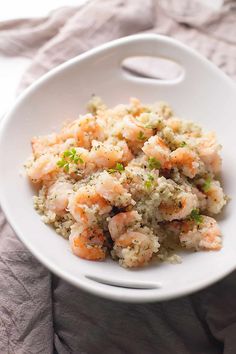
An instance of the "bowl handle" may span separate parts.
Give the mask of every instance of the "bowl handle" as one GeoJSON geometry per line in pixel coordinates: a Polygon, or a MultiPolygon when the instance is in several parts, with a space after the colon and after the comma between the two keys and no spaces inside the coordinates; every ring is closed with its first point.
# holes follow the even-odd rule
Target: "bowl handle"
{"type": "MultiPolygon", "coordinates": [[[[178,77],[176,82],[188,81],[192,86],[193,82],[198,85],[199,81],[199,75],[202,77],[217,73],[219,75],[229,80],[225,74],[224,74],[210,62],[195,51],[182,43],[169,37],[155,34],[139,34],[122,38],[106,44],[94,50],[94,52],[99,58],[103,64],[108,70],[111,69],[113,73],[117,69],[119,76],[122,69],[121,66],[123,60],[128,57],[137,56],[150,56],[155,57],[155,56],[171,60],[183,67],[183,74],[178,77]]],[[[170,80],[171,84],[174,80],[170,80]]]]}
{"type": "Polygon", "coordinates": [[[93,283],[93,292],[104,297],[115,300],[127,302],[142,302],[151,301],[155,300],[159,293],[162,287],[160,283],[156,282],[144,281],[126,280],[114,277],[111,278],[87,275],[85,275],[86,282],[93,283]]]}

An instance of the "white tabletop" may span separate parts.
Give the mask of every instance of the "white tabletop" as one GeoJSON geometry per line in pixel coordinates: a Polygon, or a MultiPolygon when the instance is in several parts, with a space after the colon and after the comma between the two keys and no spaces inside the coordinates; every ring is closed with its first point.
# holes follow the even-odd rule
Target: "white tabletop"
{"type": "MultiPolygon", "coordinates": [[[[51,0],[43,1],[21,0],[8,0],[0,2],[0,21],[4,21],[19,18],[39,17],[47,15],[53,9],[64,6],[79,6],[88,0],[51,0]]],[[[8,58],[0,55],[0,118],[5,113],[14,101],[15,97],[16,89],[23,74],[30,62],[27,58],[8,58]]]]}

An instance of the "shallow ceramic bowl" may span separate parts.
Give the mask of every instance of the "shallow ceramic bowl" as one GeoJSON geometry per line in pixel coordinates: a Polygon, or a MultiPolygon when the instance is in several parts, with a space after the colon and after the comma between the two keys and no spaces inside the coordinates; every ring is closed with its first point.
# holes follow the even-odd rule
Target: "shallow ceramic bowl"
{"type": "Polygon", "coordinates": [[[235,204],[236,176],[235,156],[236,144],[235,134],[236,128],[236,88],[234,83],[212,64],[195,52],[184,45],[170,38],[154,35],[136,35],[108,43],[90,51],[56,68],[37,81],[20,96],[11,110],[2,121],[0,137],[0,197],[2,206],[7,218],[19,237],[34,255],[50,270],[74,285],[101,296],[117,300],[141,302],[164,300],[187,294],[207,286],[225,276],[236,268],[235,204]],[[137,270],[129,270],[119,267],[117,263],[109,259],[104,262],[93,262],[80,259],[71,253],[68,242],[56,234],[53,229],[43,223],[33,207],[32,199],[33,191],[26,177],[21,175],[22,166],[31,151],[30,142],[32,136],[46,134],[60,128],[63,121],[76,118],[78,114],[84,112],[87,102],[94,93],[100,96],[109,106],[127,102],[130,96],[137,97],[147,104],[160,100],[168,101],[178,116],[194,120],[207,129],[216,131],[219,140],[223,147],[222,153],[223,161],[223,183],[226,193],[233,198],[224,211],[219,221],[223,234],[223,249],[218,252],[185,253],[181,264],[174,265],[163,263],[159,265],[153,265],[137,270]],[[144,55],[168,58],[180,64],[183,69],[180,75],[173,80],[161,81],[135,77],[122,70],[121,63],[125,58],[144,55]]]}

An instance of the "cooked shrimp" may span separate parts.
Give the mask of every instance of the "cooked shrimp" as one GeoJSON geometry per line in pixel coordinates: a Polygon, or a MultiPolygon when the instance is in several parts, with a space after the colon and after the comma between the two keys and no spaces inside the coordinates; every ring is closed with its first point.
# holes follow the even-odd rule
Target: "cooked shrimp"
{"type": "Polygon", "coordinates": [[[68,139],[64,141],[59,137],[61,136],[54,134],[49,135],[51,136],[41,137],[36,137],[32,139],[31,143],[34,157],[37,158],[43,154],[48,153],[54,154],[55,155],[60,154],[69,149],[75,146],[76,142],[74,138],[68,138],[68,139]]]}
{"type": "Polygon", "coordinates": [[[181,244],[187,248],[192,248],[197,250],[202,249],[214,250],[218,250],[221,248],[222,244],[221,236],[221,232],[217,223],[213,218],[206,216],[202,216],[202,221],[198,226],[194,221],[188,220],[190,221],[184,221],[182,227],[182,231],[180,234],[180,240],[181,244]]]}
{"type": "Polygon", "coordinates": [[[123,120],[123,127],[122,134],[125,139],[132,143],[139,143],[143,144],[143,142],[153,135],[153,130],[149,128],[146,128],[145,125],[136,118],[131,115],[126,115],[123,120]]]}
{"type": "Polygon", "coordinates": [[[155,113],[151,112],[142,112],[137,118],[137,120],[143,124],[144,126],[149,128],[150,129],[155,129],[160,130],[163,126],[163,118],[159,115],[155,113]]]}
{"type": "Polygon", "coordinates": [[[97,228],[85,228],[78,224],[74,224],[71,228],[71,233],[69,239],[72,251],[75,255],[88,260],[101,260],[105,259],[105,255],[106,251],[104,247],[105,238],[103,234],[101,229],[97,228]]]}
{"type": "Polygon", "coordinates": [[[141,232],[133,231],[128,231],[116,240],[114,246],[114,252],[122,266],[127,267],[140,267],[145,265],[149,262],[152,257],[153,253],[157,252],[159,248],[158,238],[153,236],[148,235],[141,232]]]}
{"type": "Polygon", "coordinates": [[[181,191],[177,194],[175,198],[166,201],[162,201],[159,206],[159,213],[160,213],[163,220],[168,221],[183,219],[187,217],[191,212],[191,211],[197,207],[198,203],[197,196],[191,193],[189,193],[181,191]]]}
{"type": "Polygon", "coordinates": [[[179,148],[178,148],[170,154],[170,157],[172,165],[177,167],[180,168],[185,176],[192,178],[199,172],[200,164],[200,160],[197,154],[193,151],[186,147],[181,147],[179,148]]]}
{"type": "Polygon", "coordinates": [[[118,239],[119,237],[127,231],[127,229],[132,227],[136,224],[140,225],[139,224],[141,221],[141,216],[139,215],[137,211],[132,211],[128,212],[124,212],[117,214],[111,218],[108,224],[108,228],[111,235],[111,238],[114,240],[118,239]]]}
{"type": "Polygon", "coordinates": [[[56,182],[49,187],[47,195],[46,205],[47,209],[48,209],[54,212],[58,215],[63,215],[66,210],[68,204],[69,196],[69,195],[73,193],[73,184],[67,181],[63,181],[57,180],[56,182]]]}
{"type": "Polygon", "coordinates": [[[159,101],[161,102],[154,103],[152,106],[152,110],[162,117],[166,120],[171,117],[172,117],[173,113],[171,107],[165,102],[159,101]]]}
{"type": "Polygon", "coordinates": [[[38,158],[40,155],[48,151],[49,148],[57,144],[61,143],[61,141],[60,137],[56,133],[52,133],[52,134],[44,136],[41,136],[33,137],[31,141],[31,144],[34,157],[38,158]]]}
{"type": "MultiPolygon", "coordinates": [[[[134,163],[128,165],[125,169],[120,178],[120,181],[125,188],[132,196],[134,200],[138,200],[143,197],[144,194],[151,192],[154,186],[155,186],[155,182],[151,182],[150,186],[148,189],[145,184],[148,179],[150,176],[156,181],[158,177],[159,173],[159,171],[158,170],[152,171],[152,173],[147,169],[140,167],[134,162],[134,163]]],[[[146,163],[147,162],[145,158],[144,163],[146,163]]]]}
{"type": "Polygon", "coordinates": [[[78,146],[80,146],[86,148],[90,148],[92,140],[97,139],[102,141],[104,138],[104,128],[92,114],[85,114],[87,115],[80,116],[79,119],[75,120],[72,122],[64,126],[61,133],[61,138],[65,140],[69,138],[75,138],[78,146]]]}
{"type": "Polygon", "coordinates": [[[206,195],[197,188],[195,186],[191,186],[191,189],[192,193],[196,195],[198,200],[197,208],[201,210],[205,210],[207,206],[207,199],[206,195]]]}
{"type": "Polygon", "coordinates": [[[220,171],[221,165],[221,158],[219,154],[219,149],[220,151],[221,147],[216,141],[216,138],[214,133],[207,133],[209,134],[204,134],[204,135],[200,140],[199,138],[198,151],[199,155],[201,159],[204,163],[207,169],[215,174],[216,174],[220,171]]]}
{"type": "Polygon", "coordinates": [[[182,125],[182,120],[176,117],[172,117],[168,119],[167,119],[165,123],[166,125],[172,129],[175,133],[179,133],[181,129],[182,125]]]}
{"type": "Polygon", "coordinates": [[[126,164],[131,161],[134,157],[134,156],[128,146],[126,142],[127,141],[122,140],[118,140],[118,142],[116,142],[116,144],[122,151],[123,152],[121,160],[122,163],[126,164]]]}
{"type": "Polygon", "coordinates": [[[145,107],[141,104],[140,100],[135,97],[131,97],[130,100],[130,109],[132,113],[133,116],[137,116],[141,114],[141,113],[145,111],[145,107]]]}
{"type": "Polygon", "coordinates": [[[69,200],[68,209],[69,211],[77,222],[86,224],[91,225],[97,222],[97,215],[102,215],[110,212],[112,208],[105,199],[100,196],[96,191],[94,187],[90,186],[81,187],[77,192],[70,196],[69,200]]]}
{"type": "Polygon", "coordinates": [[[89,152],[87,149],[80,147],[74,147],[71,149],[67,150],[63,150],[60,154],[60,158],[65,159],[69,162],[69,173],[78,172],[78,170],[81,170],[85,171],[94,169],[94,165],[92,163],[92,167],[90,169],[90,159],[89,152]],[[75,152],[74,156],[77,160],[69,159],[71,158],[67,159],[64,155],[66,151],[66,154],[68,151],[71,152],[71,150],[75,152]]]}
{"type": "Polygon", "coordinates": [[[170,153],[170,150],[164,142],[160,137],[156,135],[157,136],[152,136],[144,145],[142,149],[147,156],[150,157],[154,158],[158,161],[160,162],[162,168],[171,168],[169,157],[170,153]]]}
{"type": "Polygon", "coordinates": [[[103,143],[93,140],[92,143],[92,148],[90,154],[90,161],[94,163],[97,167],[104,168],[110,168],[115,166],[117,162],[121,162],[123,157],[123,151],[121,147],[112,145],[109,142],[103,143]]]}
{"type": "Polygon", "coordinates": [[[114,176],[110,175],[108,172],[104,171],[105,172],[101,173],[96,184],[96,189],[97,193],[103,197],[106,200],[112,203],[113,205],[118,206],[122,206],[124,207],[132,203],[132,199],[131,195],[114,176]]]}
{"type": "Polygon", "coordinates": [[[32,165],[28,168],[27,173],[30,179],[34,182],[41,182],[42,180],[51,179],[51,177],[52,173],[58,171],[58,168],[57,164],[58,158],[51,154],[45,154],[43,155],[42,155],[34,161],[33,161],[32,165]]]}
{"type": "Polygon", "coordinates": [[[187,140],[201,136],[201,129],[198,125],[194,124],[190,121],[181,119],[177,117],[172,117],[165,121],[166,126],[172,129],[172,130],[176,135],[176,133],[180,136],[182,136],[182,140],[187,140]]]}
{"type": "Polygon", "coordinates": [[[209,188],[205,193],[207,196],[207,209],[210,213],[214,214],[218,214],[226,203],[226,201],[222,187],[220,185],[219,181],[211,181],[209,188]]]}

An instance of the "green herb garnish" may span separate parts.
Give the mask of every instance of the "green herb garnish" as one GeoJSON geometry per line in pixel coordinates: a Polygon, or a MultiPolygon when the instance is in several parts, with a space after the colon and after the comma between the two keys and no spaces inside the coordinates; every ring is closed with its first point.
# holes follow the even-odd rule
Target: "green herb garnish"
{"type": "Polygon", "coordinates": [[[143,131],[139,131],[138,137],[137,138],[142,141],[146,140],[146,136],[144,135],[143,131]]]}
{"type": "Polygon", "coordinates": [[[116,163],[116,164],[115,168],[108,169],[107,171],[110,173],[120,172],[120,173],[124,171],[124,167],[123,164],[120,163],[116,163]]]}
{"type": "Polygon", "coordinates": [[[116,166],[116,170],[120,172],[124,171],[124,167],[123,164],[119,163],[117,163],[116,166]]]}
{"type": "Polygon", "coordinates": [[[63,158],[57,162],[57,166],[64,169],[66,172],[69,172],[69,163],[63,158]]]}
{"type": "Polygon", "coordinates": [[[205,180],[203,185],[202,188],[204,192],[208,192],[210,190],[211,184],[211,178],[209,177],[207,178],[205,179],[207,180],[205,180]]]}
{"type": "Polygon", "coordinates": [[[57,162],[57,166],[64,169],[65,172],[69,172],[70,164],[71,163],[76,163],[74,164],[82,163],[80,164],[84,163],[84,160],[80,157],[82,156],[78,155],[75,148],[72,148],[69,150],[64,151],[64,152],[61,159],[57,162]]]}
{"type": "Polygon", "coordinates": [[[150,174],[148,174],[148,180],[153,181],[154,181],[154,176],[150,174]]]}
{"type": "Polygon", "coordinates": [[[184,141],[183,141],[180,143],[180,147],[184,147],[188,144],[184,141]]]}
{"type": "Polygon", "coordinates": [[[146,188],[150,189],[153,183],[154,179],[153,175],[149,174],[148,175],[147,179],[144,184],[146,188]]]}
{"type": "Polygon", "coordinates": [[[148,159],[148,168],[151,170],[155,169],[159,169],[161,168],[161,164],[160,161],[158,161],[155,157],[151,157],[149,158],[148,159]]]}
{"type": "Polygon", "coordinates": [[[152,185],[151,181],[147,180],[147,182],[146,180],[144,184],[147,189],[150,189],[152,185]]]}
{"type": "Polygon", "coordinates": [[[152,125],[149,123],[147,123],[147,125],[146,123],[144,127],[149,129],[153,129],[153,125],[152,125]]]}
{"type": "Polygon", "coordinates": [[[202,215],[199,214],[199,209],[194,209],[191,211],[190,218],[192,220],[198,225],[202,223],[203,219],[202,215]]]}
{"type": "Polygon", "coordinates": [[[72,150],[67,150],[63,153],[63,157],[65,158],[68,157],[70,161],[70,162],[79,163],[77,162],[81,163],[84,163],[83,159],[78,155],[75,148],[70,149],[72,150]]]}

